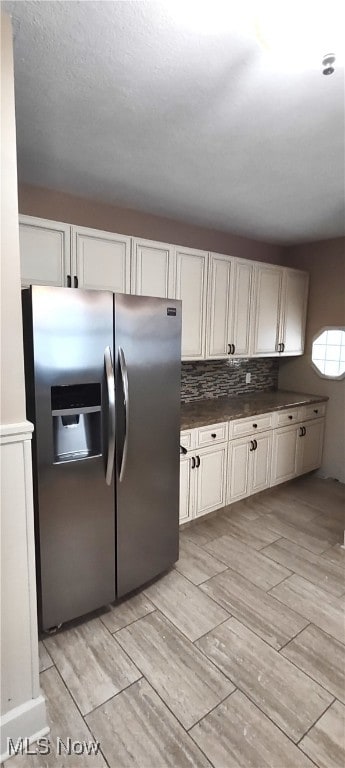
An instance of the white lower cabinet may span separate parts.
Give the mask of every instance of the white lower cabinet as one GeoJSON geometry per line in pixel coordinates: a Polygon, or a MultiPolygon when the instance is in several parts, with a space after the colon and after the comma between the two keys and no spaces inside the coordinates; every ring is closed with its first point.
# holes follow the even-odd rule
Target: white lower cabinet
{"type": "Polygon", "coordinates": [[[188,452],[180,457],[180,522],[183,523],[268,488],[318,468],[321,464],[324,429],[325,404],[313,406],[286,411],[287,419],[299,419],[299,423],[292,423],[287,426],[274,426],[284,422],[282,412],[233,421],[229,425],[225,422],[182,432],[180,440],[188,452]],[[323,417],[309,420],[311,410],[320,413],[323,417]],[[248,434],[249,426],[257,428],[248,434]],[[198,447],[209,441],[213,443],[203,447],[198,447]],[[227,443],[228,431],[230,439],[227,443]]]}
{"type": "Polygon", "coordinates": [[[179,517],[180,523],[185,523],[193,517],[193,500],[191,497],[191,463],[192,465],[191,457],[187,456],[180,457],[180,496],[179,517]]]}
{"type": "Polygon", "coordinates": [[[180,523],[186,522],[192,518],[200,516],[224,506],[225,502],[226,474],[227,442],[216,446],[191,451],[180,458],[180,523]]]}
{"type": "Polygon", "coordinates": [[[219,508],[225,505],[226,455],[227,457],[227,447],[225,443],[216,447],[199,450],[196,457],[195,476],[195,516],[199,516],[219,508]]]}
{"type": "Polygon", "coordinates": [[[251,465],[250,488],[250,494],[262,491],[270,486],[271,472],[272,431],[270,431],[265,433],[257,434],[254,440],[255,445],[254,450],[251,454],[251,465]]]}
{"type": "Polygon", "coordinates": [[[272,466],[271,485],[275,485],[286,481],[293,478],[296,474],[296,444],[298,431],[298,427],[294,425],[291,426],[278,428],[273,431],[272,466]]]}
{"type": "Polygon", "coordinates": [[[240,499],[269,487],[270,483],[270,469],[272,442],[272,432],[268,431],[235,440],[229,442],[228,456],[227,498],[225,503],[230,504],[240,499]]]}
{"type": "Polygon", "coordinates": [[[303,474],[318,468],[321,464],[324,429],[324,419],[322,418],[293,426],[280,428],[273,431],[272,470],[271,485],[275,485],[289,480],[298,475],[303,474]]]}
{"type": "Polygon", "coordinates": [[[227,505],[248,495],[249,457],[249,452],[250,442],[248,437],[230,441],[228,449],[228,465],[227,488],[227,505]]]}
{"type": "Polygon", "coordinates": [[[298,431],[296,457],[296,474],[302,474],[313,470],[319,467],[321,463],[322,455],[324,428],[324,419],[315,419],[317,420],[307,422],[300,427],[298,431]]]}

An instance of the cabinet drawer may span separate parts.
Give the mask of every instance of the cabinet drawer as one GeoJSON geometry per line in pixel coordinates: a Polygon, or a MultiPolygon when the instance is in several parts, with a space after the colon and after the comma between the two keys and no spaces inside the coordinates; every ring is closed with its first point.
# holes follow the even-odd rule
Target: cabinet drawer
{"type": "Polygon", "coordinates": [[[244,419],[237,420],[229,422],[229,438],[235,438],[253,434],[257,432],[269,429],[272,427],[272,413],[266,413],[268,414],[263,414],[244,419]]]}
{"type": "Polygon", "coordinates": [[[314,419],[324,417],[326,412],[326,403],[325,402],[321,403],[318,403],[306,406],[300,409],[302,413],[300,420],[314,419]]]}
{"type": "Polygon", "coordinates": [[[297,423],[303,419],[302,407],[297,407],[297,408],[274,412],[272,416],[273,427],[282,427],[297,423]]]}
{"type": "Polygon", "coordinates": [[[196,441],[196,446],[199,447],[207,446],[218,443],[222,442],[227,441],[228,437],[228,423],[221,423],[219,424],[212,425],[205,427],[200,428],[197,430],[196,441]]]}
{"type": "Polygon", "coordinates": [[[181,445],[188,450],[195,447],[195,441],[194,439],[195,435],[195,430],[185,430],[180,433],[180,445],[181,445]]]}

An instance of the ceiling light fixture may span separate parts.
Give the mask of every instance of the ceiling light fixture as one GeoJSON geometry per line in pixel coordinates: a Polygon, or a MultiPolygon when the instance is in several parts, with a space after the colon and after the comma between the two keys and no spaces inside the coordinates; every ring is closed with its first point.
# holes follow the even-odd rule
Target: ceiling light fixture
{"type": "Polygon", "coordinates": [[[330,75],[334,73],[334,64],[336,59],[335,55],[332,53],[330,54],[326,54],[323,58],[322,60],[323,72],[324,75],[330,75]]]}

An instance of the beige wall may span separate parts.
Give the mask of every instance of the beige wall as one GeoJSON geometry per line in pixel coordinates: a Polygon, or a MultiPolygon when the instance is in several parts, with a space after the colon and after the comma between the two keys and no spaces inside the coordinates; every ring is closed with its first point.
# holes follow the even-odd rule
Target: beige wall
{"type": "Polygon", "coordinates": [[[290,248],[287,252],[287,265],[308,270],[310,274],[310,284],[307,323],[305,356],[280,362],[279,387],[296,391],[303,391],[325,395],[329,397],[323,458],[321,473],[345,482],[345,380],[332,380],[320,378],[310,363],[312,340],[315,333],[325,325],[345,326],[345,238],[339,238],[331,240],[290,248]]]}
{"type": "Polygon", "coordinates": [[[1,19],[1,265],[0,284],[1,318],[1,423],[4,424],[25,420],[25,406],[20,289],[20,269],[17,190],[16,139],[15,127],[14,88],[11,27],[7,17],[1,19]]]}
{"type": "Polygon", "coordinates": [[[228,233],[192,225],[171,219],[86,199],[60,192],[22,184],[19,188],[19,209],[20,213],[69,223],[124,234],[222,253],[245,258],[283,264],[284,248],[228,233]]]}

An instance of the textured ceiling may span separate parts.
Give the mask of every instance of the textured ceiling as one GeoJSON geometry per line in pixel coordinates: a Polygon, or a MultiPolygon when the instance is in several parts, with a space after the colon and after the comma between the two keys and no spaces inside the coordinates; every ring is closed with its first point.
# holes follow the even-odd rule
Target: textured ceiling
{"type": "Polygon", "coordinates": [[[272,67],[254,37],[232,31],[206,35],[193,31],[191,26],[174,20],[163,2],[17,2],[2,2],[3,9],[12,14],[15,39],[15,73],[19,179],[24,182],[51,188],[278,243],[292,243],[338,236],[344,234],[344,71],[338,67],[334,75],[325,78],[319,69],[291,73],[272,67]]]}

